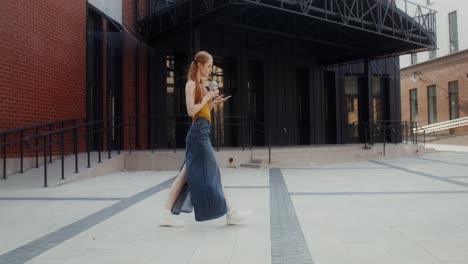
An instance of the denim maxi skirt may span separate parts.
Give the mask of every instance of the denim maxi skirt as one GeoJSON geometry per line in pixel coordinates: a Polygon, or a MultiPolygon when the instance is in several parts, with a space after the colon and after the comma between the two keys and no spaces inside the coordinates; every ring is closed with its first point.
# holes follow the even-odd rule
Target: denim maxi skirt
{"type": "Polygon", "coordinates": [[[191,200],[194,207],[196,221],[204,221],[219,218],[227,213],[227,206],[222,187],[220,171],[211,143],[210,137],[211,133],[210,127],[211,125],[209,121],[203,118],[196,118],[188,132],[186,140],[186,168],[187,174],[186,178],[189,188],[191,196],[191,200]]]}

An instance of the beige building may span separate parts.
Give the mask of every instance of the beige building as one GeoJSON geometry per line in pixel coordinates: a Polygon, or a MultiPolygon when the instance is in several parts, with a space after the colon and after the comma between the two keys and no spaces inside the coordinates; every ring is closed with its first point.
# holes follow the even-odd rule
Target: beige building
{"type": "Polygon", "coordinates": [[[459,52],[407,67],[401,70],[401,80],[402,120],[418,121],[418,125],[423,125],[445,121],[468,116],[468,50],[459,52]]]}
{"type": "Polygon", "coordinates": [[[417,0],[416,2],[437,11],[436,27],[437,33],[437,49],[400,56],[401,78],[401,93],[402,121],[416,121],[420,126],[468,116],[468,30],[465,26],[468,22],[468,1],[460,0],[443,1],[439,0],[417,0]]]}

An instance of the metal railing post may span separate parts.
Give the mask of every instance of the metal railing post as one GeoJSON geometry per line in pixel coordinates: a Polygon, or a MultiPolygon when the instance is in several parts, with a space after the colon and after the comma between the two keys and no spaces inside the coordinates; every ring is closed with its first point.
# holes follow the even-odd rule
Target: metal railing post
{"type": "Polygon", "coordinates": [[[86,135],[85,136],[86,140],[86,144],[87,160],[87,168],[90,168],[90,145],[89,147],[90,139],[90,132],[89,134],[90,129],[90,125],[88,123],[85,128],[86,128],[86,133],[85,131],[86,135]]]}
{"type": "Polygon", "coordinates": [[[271,130],[272,129],[268,128],[268,140],[269,144],[268,142],[269,146],[269,164],[271,164],[271,130]]]}
{"type": "Polygon", "coordinates": [[[242,151],[244,151],[244,126],[245,128],[244,123],[244,119],[241,118],[239,124],[240,122],[241,136],[241,141],[242,151]]]}
{"type": "Polygon", "coordinates": [[[121,127],[122,127],[123,130],[123,126],[121,124],[120,118],[119,118],[118,124],[117,128],[118,126],[117,133],[117,145],[118,155],[120,155],[120,139],[121,135],[120,133],[121,129],[120,131],[121,127]]]}
{"type": "MultiPolygon", "coordinates": [[[[98,163],[101,163],[102,162],[101,158],[102,144],[102,133],[104,133],[104,130],[101,128],[100,128],[97,133],[98,137],[98,163]]],[[[102,123],[101,124],[102,126],[102,123]]]]}
{"type": "Polygon", "coordinates": [[[3,179],[6,179],[6,157],[7,159],[6,154],[6,134],[4,134],[3,137],[3,179]]]}
{"type": "Polygon", "coordinates": [[[43,142],[44,166],[44,186],[42,187],[47,187],[47,136],[43,136],[43,142]]]}
{"type": "Polygon", "coordinates": [[[249,146],[251,152],[252,150],[252,135],[253,137],[252,132],[253,120],[250,120],[249,123],[249,146]]]}
{"type": "Polygon", "coordinates": [[[39,152],[38,143],[39,145],[38,141],[39,139],[37,136],[39,132],[39,128],[37,126],[35,129],[35,136],[36,134],[35,141],[35,146],[36,162],[36,168],[39,168],[39,152]]]}
{"type": "Polygon", "coordinates": [[[367,149],[368,137],[368,131],[367,124],[364,125],[365,131],[364,130],[365,142],[365,149],[367,149]]]}
{"type": "Polygon", "coordinates": [[[20,173],[24,173],[23,166],[24,168],[23,159],[23,130],[21,130],[20,133],[20,173]]]}
{"type": "Polygon", "coordinates": [[[108,133],[107,138],[108,155],[108,159],[111,159],[111,137],[112,131],[111,122],[109,118],[107,121],[108,133]]]}
{"type": "MultiPolygon", "coordinates": [[[[49,150],[49,163],[52,163],[52,145],[50,145],[49,150]]],[[[52,134],[49,134],[49,143],[53,142],[52,141],[52,134]]],[[[53,131],[52,130],[52,124],[50,124],[49,127],[49,132],[53,131]]]]}
{"type": "Polygon", "coordinates": [[[130,155],[132,152],[131,135],[131,131],[132,131],[131,127],[131,123],[130,121],[128,122],[129,126],[128,138],[129,150],[130,155]]]}
{"type": "Polygon", "coordinates": [[[150,116],[149,118],[150,120],[149,125],[150,123],[150,138],[149,136],[150,140],[151,148],[151,152],[154,153],[154,127],[156,120],[155,122],[155,118],[150,116]]]}
{"type": "Polygon", "coordinates": [[[65,179],[64,174],[64,131],[61,131],[61,175],[62,175],[61,179],[65,179]]]}
{"type": "Polygon", "coordinates": [[[77,127],[73,128],[73,140],[74,146],[75,162],[75,173],[78,173],[78,154],[77,139],[78,141],[77,132],[77,127]]]}
{"type": "Polygon", "coordinates": [[[107,110],[108,114],[107,119],[107,143],[108,155],[108,159],[111,159],[111,144],[112,136],[111,138],[112,132],[112,126],[113,122],[111,110],[112,108],[112,100],[113,94],[112,90],[109,90],[108,94],[107,110]]]}

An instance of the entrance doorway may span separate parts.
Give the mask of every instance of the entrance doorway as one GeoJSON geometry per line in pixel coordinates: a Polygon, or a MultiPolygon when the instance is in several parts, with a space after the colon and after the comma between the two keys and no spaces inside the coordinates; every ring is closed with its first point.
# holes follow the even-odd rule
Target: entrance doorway
{"type": "Polygon", "coordinates": [[[252,130],[251,137],[252,145],[257,146],[265,146],[265,112],[264,108],[265,104],[264,79],[264,67],[263,63],[259,62],[250,61],[248,65],[248,79],[247,83],[248,89],[248,106],[249,120],[251,120],[252,130]]]}
{"type": "Polygon", "coordinates": [[[309,72],[308,68],[300,67],[296,69],[296,77],[297,101],[297,122],[298,126],[297,135],[298,135],[297,142],[298,145],[310,145],[311,140],[310,125],[310,92],[309,72]]]}

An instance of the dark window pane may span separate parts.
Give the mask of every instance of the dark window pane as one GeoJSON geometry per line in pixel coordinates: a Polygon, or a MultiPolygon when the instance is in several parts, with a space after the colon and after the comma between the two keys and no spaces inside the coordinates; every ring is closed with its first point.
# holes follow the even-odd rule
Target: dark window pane
{"type": "Polygon", "coordinates": [[[436,90],[436,86],[434,85],[428,87],[428,118],[429,124],[436,123],[437,121],[437,106],[436,102],[437,102],[436,90]]]}
{"type": "Polygon", "coordinates": [[[358,130],[356,129],[358,124],[358,112],[359,114],[358,105],[358,80],[357,76],[345,76],[345,94],[347,105],[347,110],[348,114],[347,116],[348,120],[349,136],[352,137],[358,137],[358,130]]]}
{"type": "Polygon", "coordinates": [[[459,118],[459,98],[458,81],[449,82],[450,111],[450,119],[455,119],[459,118]]]}
{"type": "Polygon", "coordinates": [[[382,79],[376,76],[373,76],[372,82],[373,98],[373,116],[374,120],[383,120],[383,113],[382,94],[382,89],[381,85],[382,79]]]}
{"type": "Polygon", "coordinates": [[[418,122],[419,121],[418,112],[418,100],[417,89],[411,89],[410,92],[410,105],[411,117],[410,121],[414,122],[418,122]]]}
{"type": "Polygon", "coordinates": [[[450,53],[457,52],[458,50],[458,32],[457,19],[457,15],[456,11],[449,13],[449,27],[450,49],[450,53]]]}

